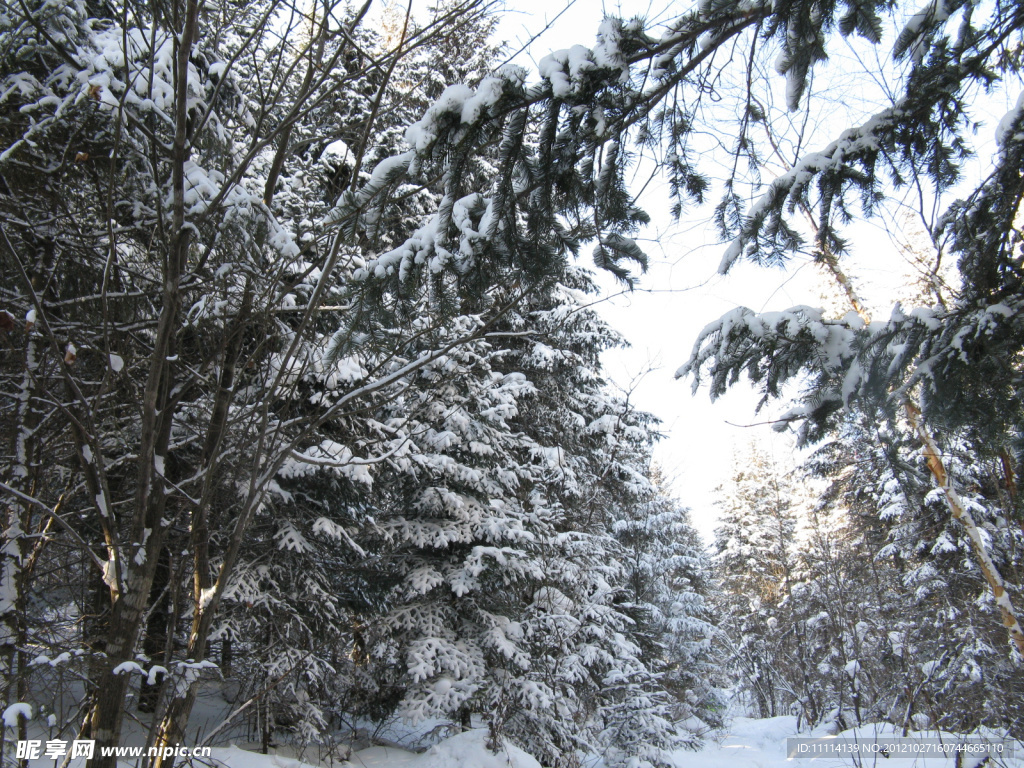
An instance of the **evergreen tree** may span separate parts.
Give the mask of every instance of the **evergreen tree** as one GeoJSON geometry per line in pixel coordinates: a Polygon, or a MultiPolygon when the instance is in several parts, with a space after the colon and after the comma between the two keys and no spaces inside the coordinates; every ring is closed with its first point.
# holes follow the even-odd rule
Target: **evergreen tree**
{"type": "MultiPolygon", "coordinates": [[[[80,730],[104,745],[117,743],[137,651],[155,655],[150,682],[170,668],[174,681],[151,738],[161,744],[181,742],[222,599],[242,589],[235,572],[250,545],[275,540],[294,553],[296,540],[287,525],[269,526],[290,461],[340,471],[359,480],[362,456],[340,450],[332,422],[358,399],[399,388],[401,380],[467,339],[447,339],[398,370],[387,367],[405,342],[381,327],[371,354],[379,367],[361,374],[357,358],[332,359],[350,275],[362,246],[324,225],[325,205],[340,166],[323,163],[310,151],[309,128],[327,104],[383,102],[386,82],[373,87],[376,74],[439,36],[439,29],[472,5],[442,12],[436,25],[371,61],[361,59],[355,37],[365,10],[342,14],[327,4],[307,18],[289,17],[276,2],[202,10],[197,2],[125,8],[69,3],[27,5],[2,18],[3,247],[5,318],[18,317],[12,350],[4,352],[4,392],[24,407],[9,420],[19,462],[5,462],[5,583],[3,651],[6,702],[22,699],[31,670],[12,648],[25,645],[28,597],[49,584],[28,579],[25,532],[56,526],[81,554],[74,569],[92,603],[61,605],[63,613],[98,616],[83,638],[60,635],[50,657],[89,646],[91,710],[80,730]],[[333,398],[309,401],[311,382],[334,377],[333,398]],[[177,630],[187,638],[180,657],[168,656],[177,630]],[[41,462],[43,444],[56,449],[46,465],[41,462]]],[[[265,615],[317,633],[341,610],[333,599],[305,616],[281,602],[261,601],[265,615]]],[[[368,155],[375,122],[371,116],[349,161],[354,170],[368,155]]],[[[287,553],[278,572],[255,574],[287,589],[287,553]]],[[[322,138],[336,149],[344,128],[322,138]]],[[[381,439],[355,446],[371,454],[381,439]]],[[[330,593],[332,584],[321,582],[307,587],[330,593]]],[[[288,653],[267,663],[288,667],[288,653]]]]}
{"type": "Polygon", "coordinates": [[[761,717],[773,717],[788,711],[791,693],[783,663],[784,654],[781,649],[779,623],[788,617],[795,562],[795,513],[790,482],[779,473],[768,455],[754,448],[738,462],[731,482],[721,489],[721,507],[720,526],[715,530],[714,557],[721,584],[719,613],[741,676],[740,685],[751,694],[761,717]]]}
{"type": "MultiPolygon", "coordinates": [[[[760,316],[742,307],[705,328],[681,374],[707,375],[715,396],[746,372],[771,400],[792,377],[809,375],[812,381],[798,405],[783,416],[784,423],[799,424],[802,439],[815,442],[838,428],[844,411],[851,409],[892,422],[905,418],[920,448],[929,455],[928,469],[949,513],[964,530],[1018,655],[1024,654],[1024,636],[1011,599],[1020,584],[1007,583],[987,544],[986,524],[975,519],[970,499],[962,496],[943,461],[942,446],[964,443],[984,462],[998,455],[1005,466],[1001,483],[1013,498],[1011,519],[1020,518],[1014,484],[1021,457],[1010,454],[1020,434],[1019,347],[1020,240],[1018,234],[1022,106],[1019,102],[997,125],[993,172],[964,199],[946,204],[943,196],[960,178],[969,149],[970,95],[977,86],[1017,80],[1016,68],[1003,53],[1018,48],[1023,20],[1019,9],[995,5],[990,15],[975,15],[967,4],[941,14],[925,9],[910,17],[895,35],[892,57],[908,66],[895,102],[842,134],[822,151],[804,155],[725,230],[732,240],[722,268],[744,257],[783,261],[804,242],[786,215],[796,209],[817,211],[814,247],[819,259],[834,264],[846,246],[836,226],[851,214],[847,199],[856,192],[864,202],[864,215],[873,216],[887,182],[898,186],[909,178],[930,188],[936,209],[946,208],[930,235],[937,247],[957,257],[959,281],[949,302],[906,309],[897,304],[888,320],[868,323],[854,311],[836,319],[808,306],[760,316]]],[[[855,29],[877,41],[883,28],[867,7],[859,6],[837,22],[843,34],[855,29]]],[[[781,62],[792,73],[788,51],[781,62]]]]}
{"type": "MultiPolygon", "coordinates": [[[[940,495],[930,488],[930,471],[916,449],[915,435],[900,423],[882,427],[862,419],[850,420],[839,437],[819,450],[810,467],[831,481],[821,507],[846,520],[837,557],[845,551],[864,552],[861,558],[846,556],[835,582],[848,585],[854,602],[869,614],[870,637],[877,647],[861,662],[866,674],[873,679],[876,690],[868,696],[877,716],[907,728],[917,716],[946,729],[968,731],[981,726],[1015,728],[1020,719],[1013,692],[1020,684],[1020,673],[999,649],[1005,631],[996,608],[986,597],[986,583],[972,556],[972,548],[962,527],[951,517],[940,495]]],[[[969,498],[975,518],[990,532],[990,553],[1004,573],[1017,573],[1015,537],[1003,538],[998,520],[999,496],[991,471],[963,446],[950,445],[943,456],[957,486],[975,489],[969,498]]]]}
{"type": "Polygon", "coordinates": [[[710,600],[715,596],[716,585],[704,543],[690,521],[689,511],[676,499],[670,496],[660,472],[655,468],[651,475],[656,492],[642,505],[624,511],[628,515],[612,525],[616,538],[623,549],[627,570],[624,608],[632,612],[637,622],[636,634],[647,656],[657,659],[662,682],[674,698],[677,719],[685,721],[694,716],[712,725],[720,725],[724,700],[716,685],[721,681],[711,644],[716,630],[712,623],[710,600]]]}
{"type": "MultiPolygon", "coordinates": [[[[1020,686],[1020,671],[997,649],[1005,634],[996,609],[985,597],[986,586],[963,533],[931,486],[924,457],[912,455],[917,441],[906,425],[886,428],[863,417],[849,420],[838,437],[815,452],[805,469],[829,482],[815,504],[803,504],[799,524],[789,531],[786,564],[779,561],[777,538],[758,534],[760,516],[735,512],[755,508],[757,495],[775,484],[771,467],[762,467],[748,492],[730,494],[748,501],[729,508],[716,538],[724,587],[722,607],[734,673],[762,714],[790,711],[797,711],[802,725],[840,730],[872,722],[889,722],[904,730],[928,726],[967,733],[980,727],[1016,729],[1020,720],[1014,691],[1020,686]],[[759,584],[786,594],[765,600],[756,596],[759,584]]],[[[957,461],[955,448],[946,452],[945,463],[957,470],[955,482],[981,490],[982,468],[957,461]]],[[[1014,572],[1014,550],[993,536],[991,554],[1006,572],[1014,572]]],[[[996,531],[996,524],[984,515],[984,505],[992,502],[979,493],[971,499],[975,515],[996,531]]],[[[748,472],[752,462],[744,460],[736,475],[748,472]]]]}
{"type": "Polygon", "coordinates": [[[488,723],[493,738],[505,733],[552,764],[571,763],[578,751],[601,752],[611,764],[634,758],[661,766],[676,738],[667,719],[667,698],[655,674],[656,660],[647,658],[634,640],[637,629],[619,604],[627,564],[608,527],[615,504],[635,504],[647,494],[648,417],[605,395],[598,365],[599,349],[617,339],[583,303],[591,282],[583,272],[568,271],[565,282],[525,298],[512,309],[478,349],[467,347],[458,355],[427,368],[405,397],[391,401],[375,418],[384,424],[402,421],[408,436],[408,458],[399,453],[375,472],[373,501],[367,500],[372,521],[357,540],[380,563],[380,582],[391,584],[382,613],[365,615],[368,660],[378,680],[400,692],[397,713],[416,719],[432,715],[468,724],[476,713],[488,723]]]}

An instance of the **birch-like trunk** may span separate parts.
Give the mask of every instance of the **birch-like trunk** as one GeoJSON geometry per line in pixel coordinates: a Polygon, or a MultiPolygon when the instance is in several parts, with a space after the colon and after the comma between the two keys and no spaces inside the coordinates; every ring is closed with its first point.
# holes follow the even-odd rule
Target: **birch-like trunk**
{"type": "MultiPolygon", "coordinates": [[[[31,506],[11,497],[4,507],[4,517],[0,531],[0,680],[3,686],[0,707],[4,708],[24,698],[25,686],[23,650],[26,637],[25,614],[27,579],[26,562],[29,556],[32,519],[31,506]]],[[[27,332],[23,373],[18,395],[12,450],[14,461],[9,482],[12,489],[29,495],[32,491],[33,464],[36,456],[37,428],[41,418],[35,401],[38,397],[38,368],[41,354],[46,350],[40,343],[39,335],[30,322],[27,332]]],[[[0,763],[6,748],[6,729],[0,724],[0,763]]],[[[18,738],[26,739],[26,722],[22,717],[18,727],[18,738]]]]}
{"type": "Polygon", "coordinates": [[[966,506],[961,499],[943,462],[937,445],[922,420],[919,408],[909,398],[904,401],[905,412],[922,445],[923,454],[936,485],[942,492],[953,517],[963,525],[969,538],[980,568],[993,595],[1010,640],[1015,647],[1020,660],[1024,660],[1024,632],[1008,594],[1004,581],[989,553],[980,530],[966,506]]]}
{"type": "MultiPolygon", "coordinates": [[[[923,420],[921,411],[907,395],[902,402],[909,422],[920,442],[927,465],[937,487],[942,490],[946,503],[952,514],[965,528],[979,566],[992,593],[1011,642],[1017,651],[1018,661],[1024,661],[1024,632],[1006,589],[1005,583],[989,552],[978,526],[957,491],[941,457],[941,453],[923,420]]],[[[826,253],[824,262],[832,277],[844,292],[851,306],[865,322],[870,322],[870,315],[854,290],[851,282],[839,267],[837,258],[832,254],[826,253]]],[[[1016,488],[1012,471],[1008,462],[1004,458],[1003,463],[1006,480],[1007,492],[1015,496],[1016,488]]]]}

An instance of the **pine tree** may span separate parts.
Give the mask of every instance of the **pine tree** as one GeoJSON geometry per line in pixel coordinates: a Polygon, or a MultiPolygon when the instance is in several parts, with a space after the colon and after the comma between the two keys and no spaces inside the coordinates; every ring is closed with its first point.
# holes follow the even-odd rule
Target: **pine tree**
{"type": "Polygon", "coordinates": [[[627,566],[608,525],[619,504],[638,503],[651,489],[645,477],[649,418],[603,393],[597,352],[616,338],[583,303],[591,282],[582,272],[569,271],[563,283],[522,299],[489,334],[487,342],[431,367],[401,400],[392,400],[375,418],[382,424],[402,422],[410,447],[375,472],[371,519],[358,541],[379,563],[380,582],[391,584],[381,612],[365,615],[368,663],[380,684],[400,691],[397,713],[416,719],[432,715],[468,725],[475,713],[489,725],[493,740],[504,733],[547,761],[572,761],[577,751],[603,752],[610,763],[639,758],[661,766],[676,738],[667,719],[667,698],[655,674],[656,660],[646,658],[635,639],[637,628],[619,603],[627,566]]]}
{"type": "Polygon", "coordinates": [[[716,585],[704,543],[690,521],[689,511],[669,495],[664,479],[655,466],[651,477],[656,491],[645,503],[624,511],[627,515],[613,524],[615,535],[623,549],[627,568],[625,607],[634,615],[640,644],[648,657],[658,659],[657,670],[661,673],[663,685],[673,695],[677,719],[685,721],[693,716],[712,725],[720,725],[724,700],[715,685],[720,681],[711,643],[717,629],[712,625],[709,601],[714,595],[716,585]]]}
{"type": "MultiPolygon", "coordinates": [[[[740,258],[782,262],[804,242],[786,215],[796,209],[817,212],[813,245],[819,259],[836,264],[846,246],[836,226],[851,215],[847,198],[859,193],[866,217],[876,213],[885,184],[900,185],[909,178],[930,188],[936,210],[945,209],[930,235],[934,243],[958,259],[959,281],[951,301],[909,309],[896,305],[888,321],[867,322],[855,312],[834,319],[808,306],[762,316],[740,308],[705,329],[680,374],[708,375],[715,396],[745,371],[763,391],[766,399],[777,398],[785,381],[809,374],[813,380],[798,406],[786,413],[782,421],[799,425],[803,440],[818,441],[837,428],[845,410],[851,408],[892,421],[902,416],[911,423],[919,446],[929,455],[928,469],[950,513],[966,531],[1018,656],[1024,652],[1024,637],[1010,597],[1020,586],[1005,581],[987,546],[984,522],[978,522],[942,459],[941,444],[966,441],[983,460],[999,456],[1004,466],[1002,483],[1012,497],[1020,458],[1009,453],[1020,433],[1018,296],[1020,248],[1017,226],[1020,174],[1020,103],[1007,113],[996,128],[995,171],[961,201],[946,203],[943,197],[960,178],[969,149],[969,94],[979,83],[1013,82],[1016,70],[1004,54],[1019,47],[1022,18],[1017,8],[994,7],[991,15],[975,15],[964,5],[947,15],[921,10],[896,31],[892,59],[908,66],[895,102],[839,136],[822,151],[804,155],[725,230],[732,241],[723,263],[723,270],[740,258]]],[[[869,7],[859,6],[837,22],[840,33],[855,30],[877,42],[883,28],[869,7]]],[[[788,52],[780,62],[793,73],[788,52]]]]}
{"type": "MultiPolygon", "coordinates": [[[[777,697],[776,711],[797,711],[802,725],[840,730],[872,722],[889,722],[904,730],[926,725],[967,733],[981,727],[1014,729],[1019,719],[1014,692],[1021,677],[1009,658],[997,649],[1005,633],[996,610],[986,598],[984,578],[972,561],[970,544],[931,484],[924,457],[915,454],[916,437],[907,424],[880,425],[862,416],[847,421],[838,437],[815,452],[805,469],[829,482],[815,504],[804,504],[789,550],[786,597],[775,602],[749,599],[758,579],[773,559],[753,515],[738,525],[735,514],[727,515],[718,537],[724,563],[731,563],[735,574],[724,573],[725,584],[741,580],[739,594],[725,597],[724,607],[732,610],[723,626],[734,654],[734,672],[762,711],[770,714],[769,695],[777,697]]],[[[971,465],[971,454],[950,446],[945,453],[946,465],[957,468],[956,483],[981,491],[985,468],[971,465]]],[[[990,550],[1002,569],[1012,573],[1015,547],[993,536],[990,550]]],[[[983,510],[992,500],[979,493],[971,499],[978,520],[989,520],[989,531],[999,530],[983,510]]],[[[762,470],[758,489],[772,486],[772,476],[762,470]]]]}
{"type": "Polygon", "coordinates": [[[794,537],[796,525],[792,485],[779,472],[767,454],[753,447],[748,454],[737,461],[732,481],[722,489],[720,525],[715,532],[714,557],[721,582],[721,603],[717,611],[724,616],[723,627],[734,645],[731,649],[740,670],[741,686],[751,693],[761,717],[772,717],[787,711],[791,692],[787,685],[778,627],[781,617],[788,616],[795,563],[794,537]]]}

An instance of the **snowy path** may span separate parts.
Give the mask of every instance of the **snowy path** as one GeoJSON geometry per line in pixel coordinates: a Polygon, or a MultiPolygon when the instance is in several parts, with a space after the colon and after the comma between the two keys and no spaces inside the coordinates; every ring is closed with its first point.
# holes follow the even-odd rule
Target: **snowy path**
{"type": "Polygon", "coordinates": [[[791,764],[797,761],[787,761],[785,753],[785,738],[795,735],[796,727],[796,718],[788,716],[761,720],[740,717],[736,717],[718,740],[707,738],[704,749],[699,752],[677,752],[678,765],[688,768],[783,768],[801,768],[791,764]]]}

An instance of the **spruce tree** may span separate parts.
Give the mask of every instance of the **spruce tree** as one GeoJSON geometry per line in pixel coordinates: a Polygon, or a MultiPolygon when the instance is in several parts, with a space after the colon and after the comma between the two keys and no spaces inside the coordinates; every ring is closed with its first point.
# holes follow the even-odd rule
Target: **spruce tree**
{"type": "Polygon", "coordinates": [[[773,717],[787,711],[790,701],[778,628],[792,607],[790,599],[795,563],[795,518],[791,483],[781,475],[768,455],[754,448],[737,462],[732,480],[722,490],[720,525],[715,531],[714,558],[721,583],[718,612],[723,617],[722,626],[731,642],[730,650],[740,674],[739,685],[751,695],[760,717],[773,717]]]}

